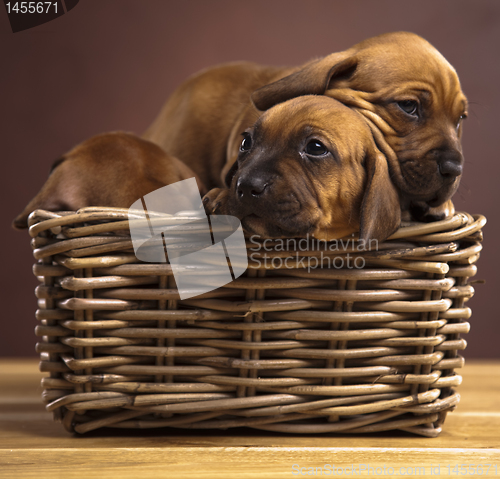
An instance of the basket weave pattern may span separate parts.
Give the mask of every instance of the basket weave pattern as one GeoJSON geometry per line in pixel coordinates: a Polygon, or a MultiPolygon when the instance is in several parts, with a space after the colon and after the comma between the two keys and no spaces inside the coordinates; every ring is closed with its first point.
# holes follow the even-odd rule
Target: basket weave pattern
{"type": "Polygon", "coordinates": [[[464,364],[459,352],[467,345],[460,335],[469,331],[470,309],[464,304],[475,293],[468,280],[475,275],[485,218],[461,213],[446,221],[402,227],[375,251],[359,251],[354,243],[340,251],[321,251],[323,259],[346,259],[348,253],[363,260],[364,268],[331,266],[307,268],[321,252],[301,248],[254,252],[245,274],[226,286],[191,299],[179,301],[170,264],[142,263],[135,258],[128,229],[127,210],[89,207],[76,213],[60,214],[39,210],[32,214],[30,231],[35,258],[34,273],[39,279],[36,335],[42,337],[36,347],[41,356],[40,369],[50,374],[42,380],[45,405],[68,431],[84,433],[101,427],[223,429],[243,426],[272,431],[295,433],[357,433],[402,430],[430,437],[438,436],[448,411],[453,410],[461,398],[455,390],[462,378],[454,371],[464,364]]]}

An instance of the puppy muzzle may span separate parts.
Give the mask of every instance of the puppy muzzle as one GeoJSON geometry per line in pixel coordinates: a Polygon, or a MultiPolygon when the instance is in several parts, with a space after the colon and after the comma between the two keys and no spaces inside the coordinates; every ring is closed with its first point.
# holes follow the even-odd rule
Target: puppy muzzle
{"type": "Polygon", "coordinates": [[[262,177],[257,176],[252,178],[248,177],[240,177],[237,182],[236,187],[236,191],[238,199],[243,202],[253,202],[257,199],[264,196],[270,184],[270,180],[262,177]]]}
{"type": "Polygon", "coordinates": [[[284,188],[285,185],[278,181],[271,175],[256,174],[254,171],[253,174],[245,174],[236,179],[233,185],[233,199],[230,203],[230,212],[241,220],[244,227],[247,231],[269,237],[289,237],[305,234],[314,228],[314,215],[305,214],[310,208],[300,202],[290,187],[284,188]]]}
{"type": "Polygon", "coordinates": [[[456,150],[447,150],[436,153],[439,172],[442,177],[445,181],[452,181],[461,175],[463,171],[463,165],[464,161],[463,156],[461,152],[456,150]]]}

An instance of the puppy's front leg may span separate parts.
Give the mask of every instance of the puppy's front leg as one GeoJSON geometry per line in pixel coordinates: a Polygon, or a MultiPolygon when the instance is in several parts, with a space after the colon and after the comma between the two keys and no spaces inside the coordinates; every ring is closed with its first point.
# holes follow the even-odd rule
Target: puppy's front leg
{"type": "Polygon", "coordinates": [[[214,188],[207,193],[203,198],[203,203],[205,210],[207,214],[213,214],[226,215],[230,214],[228,206],[228,201],[230,190],[226,188],[214,188]]]}

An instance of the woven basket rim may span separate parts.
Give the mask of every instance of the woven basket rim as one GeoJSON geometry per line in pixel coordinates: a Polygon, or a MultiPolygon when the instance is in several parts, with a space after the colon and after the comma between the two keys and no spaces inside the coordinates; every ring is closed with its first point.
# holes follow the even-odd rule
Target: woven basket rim
{"type": "MultiPolygon", "coordinates": [[[[128,209],[109,207],[87,207],[74,211],[54,212],[40,209],[32,211],[28,220],[30,236],[34,237],[44,230],[68,225],[96,221],[117,221],[124,229],[128,229],[128,209]]],[[[467,227],[465,231],[459,233],[471,234],[483,228],[487,221],[484,215],[478,214],[473,215],[463,212],[456,212],[452,217],[442,220],[428,223],[412,222],[403,222],[398,230],[389,237],[387,241],[398,239],[411,238],[453,231],[467,227]]],[[[170,217],[171,215],[158,214],[159,217],[170,217]]],[[[434,236],[430,239],[439,241],[439,237],[434,236]]]]}

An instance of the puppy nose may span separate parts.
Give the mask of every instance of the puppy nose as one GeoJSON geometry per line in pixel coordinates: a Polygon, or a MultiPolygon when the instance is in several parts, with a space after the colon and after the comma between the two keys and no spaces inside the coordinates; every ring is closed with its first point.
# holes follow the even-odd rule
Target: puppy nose
{"type": "Polygon", "coordinates": [[[438,160],[438,166],[440,174],[445,178],[452,179],[457,177],[461,175],[463,170],[463,158],[462,154],[458,151],[454,150],[441,153],[438,160]]]}
{"type": "Polygon", "coordinates": [[[262,195],[267,188],[268,184],[264,178],[260,177],[239,177],[237,184],[237,193],[239,198],[250,197],[258,197],[262,195]]]}

